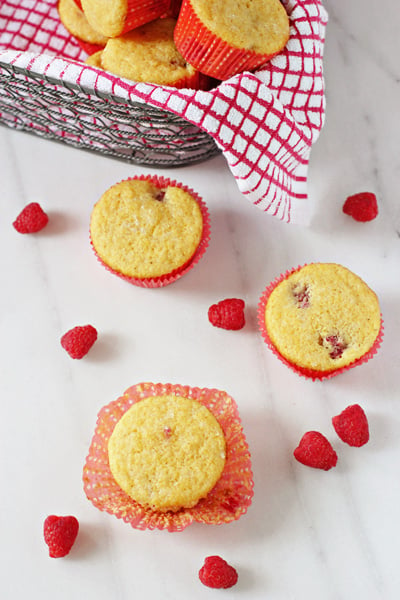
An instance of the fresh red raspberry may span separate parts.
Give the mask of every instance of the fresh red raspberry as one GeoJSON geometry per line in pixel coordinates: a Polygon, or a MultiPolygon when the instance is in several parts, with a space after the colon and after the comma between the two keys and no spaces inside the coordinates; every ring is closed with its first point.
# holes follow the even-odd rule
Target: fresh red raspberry
{"type": "Polygon", "coordinates": [[[332,418],[333,426],[340,439],[349,445],[355,447],[359,447],[365,444],[369,441],[369,426],[367,418],[363,409],[357,404],[349,406],[338,415],[332,418]]]}
{"type": "Polygon", "coordinates": [[[347,198],[343,206],[343,212],[357,221],[364,222],[370,221],[376,218],[378,214],[378,207],[375,194],[370,192],[360,192],[347,198]]]}
{"type": "Polygon", "coordinates": [[[49,548],[49,556],[53,558],[65,557],[70,551],[76,539],[79,528],[79,521],[73,516],[62,516],[50,515],[45,519],[43,531],[44,533],[44,539],[49,548]]]}
{"type": "Polygon", "coordinates": [[[22,210],[13,223],[14,228],[20,233],[25,234],[38,232],[46,226],[48,222],[48,217],[39,204],[35,202],[29,204],[22,210]]]}
{"type": "Polygon", "coordinates": [[[294,451],[294,456],[300,463],[317,469],[328,470],[337,465],[337,455],[327,438],[317,431],[309,431],[303,435],[298,446],[294,451]]]}
{"type": "Polygon", "coordinates": [[[97,339],[97,331],[92,325],[86,325],[84,326],[77,326],[66,332],[61,338],[61,345],[73,359],[82,359],[88,352],[97,339]]]}
{"type": "Polygon", "coordinates": [[[218,556],[210,556],[205,558],[204,564],[199,571],[199,577],[201,582],[205,585],[212,588],[228,588],[233,586],[237,583],[238,577],[237,571],[225,561],[225,560],[218,556]]]}
{"type": "Polygon", "coordinates": [[[244,301],[241,299],[232,298],[228,299],[225,299],[211,306],[208,311],[208,318],[213,326],[229,330],[238,330],[244,327],[245,323],[244,309],[245,305],[244,301]]]}

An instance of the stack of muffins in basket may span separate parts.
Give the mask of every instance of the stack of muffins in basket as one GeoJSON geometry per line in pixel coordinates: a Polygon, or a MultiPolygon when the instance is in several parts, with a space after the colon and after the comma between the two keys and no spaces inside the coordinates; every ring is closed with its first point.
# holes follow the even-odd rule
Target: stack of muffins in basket
{"type": "Polygon", "coordinates": [[[210,89],[218,81],[225,80],[236,74],[259,68],[284,48],[289,38],[289,18],[280,0],[179,0],[115,0],[111,3],[107,0],[60,0],[58,7],[61,22],[89,55],[87,63],[122,77],[138,82],[147,82],[179,88],[210,89]]]}

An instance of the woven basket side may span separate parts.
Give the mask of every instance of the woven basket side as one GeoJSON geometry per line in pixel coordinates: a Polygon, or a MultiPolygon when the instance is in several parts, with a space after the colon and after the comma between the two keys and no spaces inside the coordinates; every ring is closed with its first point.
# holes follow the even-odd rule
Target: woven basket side
{"type": "Polygon", "coordinates": [[[82,87],[44,76],[0,61],[0,123],[17,129],[31,132],[46,138],[63,142],[72,146],[97,152],[136,164],[167,167],[182,166],[203,161],[219,153],[219,149],[210,135],[183,119],[169,112],[138,103],[120,100],[114,95],[100,94],[82,87]]]}

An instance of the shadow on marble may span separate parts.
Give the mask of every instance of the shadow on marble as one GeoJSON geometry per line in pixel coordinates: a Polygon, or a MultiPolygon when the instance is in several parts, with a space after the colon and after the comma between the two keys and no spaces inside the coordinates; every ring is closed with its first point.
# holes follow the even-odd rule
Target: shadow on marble
{"type": "Polygon", "coordinates": [[[41,236],[54,236],[78,229],[80,225],[80,221],[78,218],[74,218],[71,214],[68,214],[64,212],[51,210],[45,210],[49,218],[49,221],[47,225],[41,232],[41,236]]]}
{"type": "Polygon", "coordinates": [[[102,331],[99,334],[97,340],[85,358],[86,361],[96,363],[103,362],[107,362],[111,360],[117,360],[124,352],[124,343],[120,336],[102,331]]]}
{"type": "Polygon", "coordinates": [[[74,545],[70,553],[66,558],[69,560],[79,562],[85,559],[92,561],[97,551],[100,554],[104,552],[105,527],[101,524],[97,524],[82,522],[80,522],[79,531],[74,545]]]}

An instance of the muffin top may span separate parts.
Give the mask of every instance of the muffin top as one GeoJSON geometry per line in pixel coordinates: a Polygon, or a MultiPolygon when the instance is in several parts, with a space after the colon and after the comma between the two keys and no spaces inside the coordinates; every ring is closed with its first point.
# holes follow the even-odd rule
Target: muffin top
{"type": "Polygon", "coordinates": [[[112,37],[120,35],[122,33],[128,11],[128,1],[126,0],[102,0],[82,0],[82,4],[83,10],[89,22],[95,30],[107,37],[112,37]]]}
{"type": "Polygon", "coordinates": [[[194,399],[167,394],[162,396],[152,396],[135,403],[122,417],[116,425],[108,443],[109,463],[112,474],[119,486],[132,498],[142,506],[161,511],[173,511],[193,506],[212,489],[220,477],[224,468],[226,455],[226,445],[224,433],[217,420],[209,409],[194,399]]]}
{"type": "Polygon", "coordinates": [[[173,38],[173,33],[176,22],[174,18],[164,18],[152,21],[120,36],[109,40],[102,55],[102,65],[104,69],[137,82],[149,82],[161,85],[169,85],[173,86],[182,82],[196,77],[197,73],[193,66],[188,64],[176,48],[173,38]]]}
{"type": "Polygon", "coordinates": [[[198,203],[191,193],[180,187],[173,185],[159,187],[150,180],[132,179],[118,183],[105,192],[92,210],[90,229],[91,239],[94,249],[102,261],[112,269],[127,277],[140,278],[159,277],[170,273],[188,263],[193,256],[201,240],[203,225],[202,213],[198,203]]]}
{"type": "Polygon", "coordinates": [[[284,47],[289,37],[289,20],[285,9],[279,0],[249,0],[245,2],[241,0],[210,0],[190,0],[191,5],[199,18],[207,28],[230,45],[266,55],[274,54],[284,47]]]}
{"type": "Polygon", "coordinates": [[[265,309],[265,326],[271,341],[281,355],[293,364],[310,369],[328,372],[347,365],[361,357],[372,347],[380,331],[381,319],[379,303],[376,295],[362,279],[341,265],[328,263],[315,263],[303,267],[291,274],[277,285],[268,298],[265,309]]]}
{"type": "Polygon", "coordinates": [[[107,41],[107,37],[106,37],[94,29],[89,23],[83,11],[79,8],[74,0],[59,0],[58,9],[60,19],[65,28],[74,36],[89,43],[101,45],[105,45],[107,41]]]}

